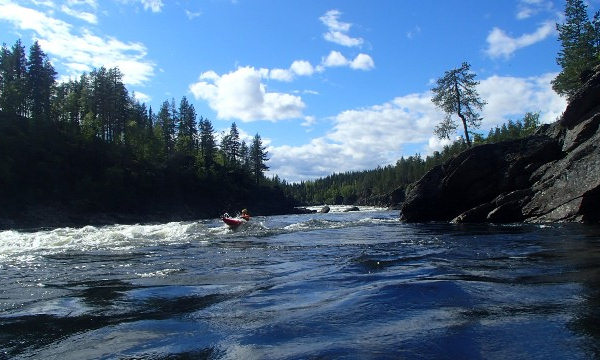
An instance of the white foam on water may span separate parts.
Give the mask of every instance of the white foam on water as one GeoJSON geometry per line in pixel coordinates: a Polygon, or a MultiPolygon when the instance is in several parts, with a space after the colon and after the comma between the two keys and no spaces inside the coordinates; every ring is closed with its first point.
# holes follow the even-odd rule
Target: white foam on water
{"type": "MultiPolygon", "coordinates": [[[[309,206],[305,208],[315,211],[320,211],[323,207],[327,206],[330,208],[329,213],[338,213],[347,212],[347,210],[355,206],[350,205],[328,205],[322,204],[324,205],[313,206],[309,206]]],[[[356,206],[360,209],[357,211],[351,211],[354,212],[366,212],[383,211],[387,209],[382,207],[368,206],[356,206]]]]}
{"type": "Polygon", "coordinates": [[[125,251],[141,246],[184,243],[205,235],[207,231],[206,226],[198,222],[171,222],[165,224],[143,225],[116,225],[99,227],[87,226],[80,228],[62,228],[32,232],[21,232],[13,230],[0,231],[0,258],[22,256],[33,253],[44,254],[62,252],[70,250],[88,251],[93,250],[120,250],[125,251]]]}

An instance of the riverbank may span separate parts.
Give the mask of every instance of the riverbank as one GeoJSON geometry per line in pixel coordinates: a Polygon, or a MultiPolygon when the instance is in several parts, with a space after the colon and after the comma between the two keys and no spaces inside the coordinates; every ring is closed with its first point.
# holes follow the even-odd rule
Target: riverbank
{"type": "Polygon", "coordinates": [[[535,223],[562,222],[600,223],[600,67],[596,67],[594,74],[578,93],[573,96],[565,111],[557,122],[543,126],[532,136],[522,139],[472,147],[441,165],[435,167],[426,174],[411,188],[401,209],[401,218],[407,222],[448,221],[459,223],[479,223],[483,222],[500,223],[530,222],[535,223]]]}

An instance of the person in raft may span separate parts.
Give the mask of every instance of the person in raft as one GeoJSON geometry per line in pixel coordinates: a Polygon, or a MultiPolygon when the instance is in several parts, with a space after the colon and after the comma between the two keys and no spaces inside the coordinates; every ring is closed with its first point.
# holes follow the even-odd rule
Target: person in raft
{"type": "Polygon", "coordinates": [[[250,219],[250,216],[247,209],[242,209],[241,214],[241,218],[242,218],[247,221],[251,220],[250,219]]]}

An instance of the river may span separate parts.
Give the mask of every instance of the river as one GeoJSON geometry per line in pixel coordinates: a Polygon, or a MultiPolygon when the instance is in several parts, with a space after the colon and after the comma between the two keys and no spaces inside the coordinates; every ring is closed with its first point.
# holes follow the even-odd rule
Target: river
{"type": "Polygon", "coordinates": [[[257,217],[238,231],[231,231],[217,219],[159,224],[92,227],[0,232],[0,358],[35,359],[506,359],[587,359],[600,357],[600,227],[570,224],[544,225],[486,225],[406,224],[399,221],[397,212],[368,208],[346,213],[335,207],[331,213],[257,217]]]}

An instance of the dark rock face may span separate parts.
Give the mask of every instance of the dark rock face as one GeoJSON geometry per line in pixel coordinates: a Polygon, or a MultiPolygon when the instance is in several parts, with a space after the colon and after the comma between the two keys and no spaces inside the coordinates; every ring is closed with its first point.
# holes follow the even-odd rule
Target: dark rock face
{"type": "Polygon", "coordinates": [[[596,70],[586,86],[575,95],[558,122],[541,127],[535,135],[522,139],[494,144],[488,144],[474,147],[460,154],[444,164],[433,169],[417,182],[408,194],[401,210],[401,219],[411,222],[437,221],[472,222],[554,222],[561,221],[598,222],[600,218],[600,71],[596,70]]]}

